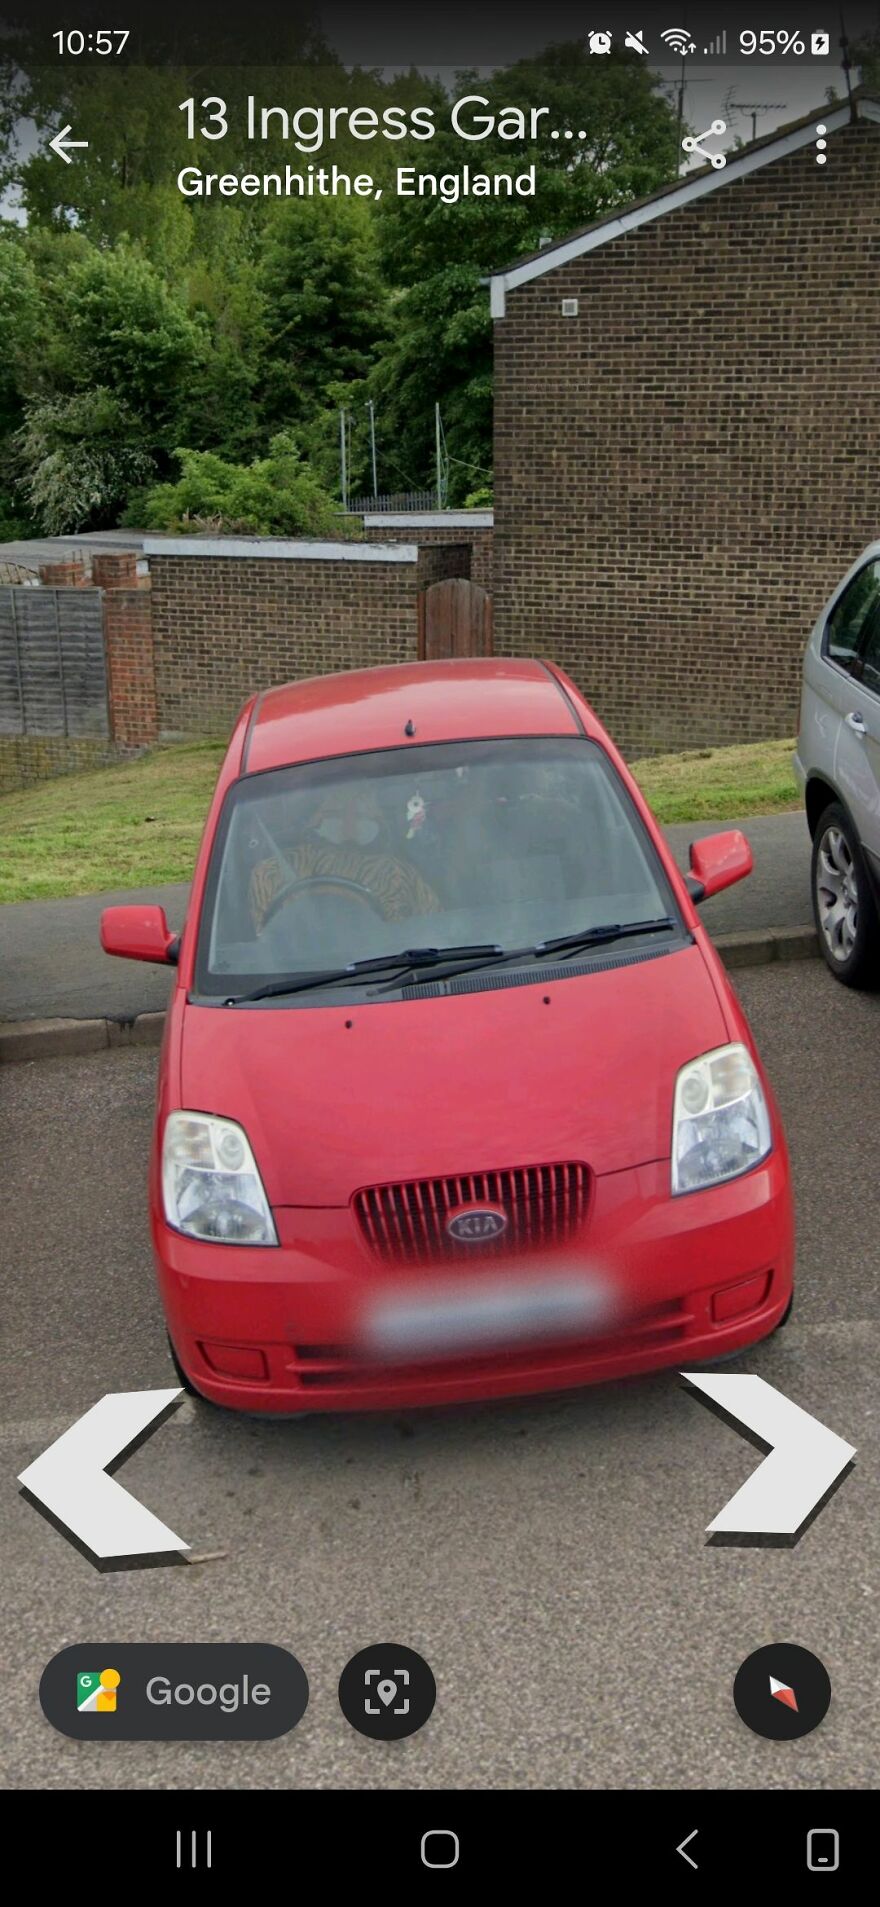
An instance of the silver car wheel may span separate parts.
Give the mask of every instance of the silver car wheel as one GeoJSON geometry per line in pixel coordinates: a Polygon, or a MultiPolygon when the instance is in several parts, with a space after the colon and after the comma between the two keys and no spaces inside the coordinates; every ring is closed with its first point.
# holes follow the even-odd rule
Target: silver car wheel
{"type": "Polygon", "coordinates": [[[842,962],[849,958],[854,948],[858,926],[858,886],[856,870],[849,844],[843,831],[838,826],[829,826],[820,841],[816,864],[816,897],[819,922],[824,939],[834,960],[842,962]]]}

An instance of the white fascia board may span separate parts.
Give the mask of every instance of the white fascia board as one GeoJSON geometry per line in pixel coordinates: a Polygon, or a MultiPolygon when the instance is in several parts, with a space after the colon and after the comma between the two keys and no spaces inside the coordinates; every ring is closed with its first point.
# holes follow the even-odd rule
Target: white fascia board
{"type": "Polygon", "coordinates": [[[493,527],[494,513],[490,510],[470,510],[458,511],[389,513],[377,512],[362,514],[362,521],[365,529],[383,527],[416,529],[423,528],[469,528],[480,529],[493,527]]]}
{"type": "MultiPolygon", "coordinates": [[[[851,123],[852,114],[848,104],[817,116],[811,123],[756,151],[748,151],[728,161],[724,168],[714,169],[690,181],[684,180],[679,188],[636,208],[558,246],[548,247],[544,254],[492,277],[489,283],[492,318],[505,317],[507,292],[546,274],[628,233],[684,207],[797,151],[815,144],[817,123],[823,123],[831,134],[851,123]]],[[[858,116],[880,120],[880,108],[872,102],[857,101],[858,116]]]]}
{"type": "Polygon", "coordinates": [[[417,563],[419,554],[417,545],[401,543],[375,544],[343,542],[223,537],[159,537],[144,539],[143,554],[146,558],[168,556],[197,558],[201,557],[381,563],[417,563]]]}

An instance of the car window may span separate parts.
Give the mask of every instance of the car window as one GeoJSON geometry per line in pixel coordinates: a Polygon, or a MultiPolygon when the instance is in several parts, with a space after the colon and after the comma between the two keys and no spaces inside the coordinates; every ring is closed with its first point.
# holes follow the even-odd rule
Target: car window
{"type": "Polygon", "coordinates": [[[846,589],[829,616],[826,627],[825,650],[828,657],[842,667],[852,669],[860,644],[873,615],[880,605],[880,560],[874,560],[863,567],[846,589]]]}
{"type": "Polygon", "coordinates": [[[603,749],[584,738],[560,739],[536,737],[394,749],[289,767],[242,779],[229,791],[212,853],[197,947],[196,990],[201,995],[226,994],[292,971],[321,971],[408,949],[489,942],[510,950],[610,922],[624,924],[678,912],[649,834],[603,749]]]}
{"type": "Polygon", "coordinates": [[[861,681],[863,686],[876,694],[880,694],[880,608],[874,615],[872,624],[865,637],[861,655],[861,681]]]}

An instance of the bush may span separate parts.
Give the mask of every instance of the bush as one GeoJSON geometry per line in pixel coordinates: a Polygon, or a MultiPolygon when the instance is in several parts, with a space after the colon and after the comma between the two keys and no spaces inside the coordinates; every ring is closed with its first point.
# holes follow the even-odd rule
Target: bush
{"type": "Polygon", "coordinates": [[[339,509],[301,455],[292,433],[284,432],[272,438],[268,456],[245,465],[232,464],[215,453],[181,449],[176,453],[182,473],[176,482],[157,485],[148,490],[140,503],[140,528],[191,534],[208,527],[216,532],[274,535],[344,536],[339,509]]]}
{"type": "Polygon", "coordinates": [[[55,535],[115,525],[120,509],[134,486],[147,484],[156,470],[151,448],[143,443],[140,421],[111,391],[99,386],[93,390],[31,402],[26,408],[24,425],[14,436],[22,489],[43,534],[55,535]]]}

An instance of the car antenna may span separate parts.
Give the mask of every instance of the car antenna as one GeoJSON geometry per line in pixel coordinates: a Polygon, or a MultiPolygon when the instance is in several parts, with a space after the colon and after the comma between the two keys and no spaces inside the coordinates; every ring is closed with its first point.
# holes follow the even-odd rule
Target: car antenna
{"type": "Polygon", "coordinates": [[[415,736],[416,730],[415,725],[411,718],[410,718],[405,725],[404,733],[409,737],[415,736]]]}

